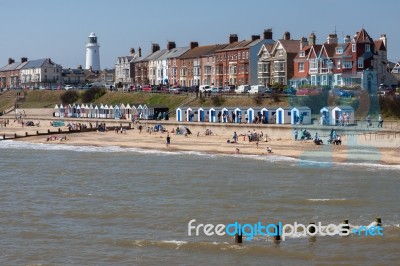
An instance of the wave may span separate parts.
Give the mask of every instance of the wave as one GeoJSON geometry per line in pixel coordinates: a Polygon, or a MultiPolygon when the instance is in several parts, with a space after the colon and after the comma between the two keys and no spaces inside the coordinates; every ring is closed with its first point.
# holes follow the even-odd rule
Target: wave
{"type": "Polygon", "coordinates": [[[0,141],[0,149],[16,149],[23,150],[27,149],[34,150],[64,151],[93,153],[91,152],[106,153],[114,152],[123,153],[121,152],[127,153],[134,152],[132,153],[150,154],[158,156],[177,155],[189,155],[213,158],[224,157],[248,159],[249,160],[259,160],[273,163],[278,162],[285,162],[290,163],[286,166],[299,167],[317,167],[348,166],[368,168],[372,171],[376,170],[376,168],[394,170],[400,170],[400,165],[389,165],[373,163],[359,162],[324,162],[306,158],[296,158],[278,155],[269,154],[264,156],[260,155],[234,154],[213,153],[192,151],[170,151],[149,149],[114,146],[93,146],[87,145],[83,146],[71,145],[58,145],[42,143],[34,143],[10,140],[0,141]]]}
{"type": "Polygon", "coordinates": [[[347,199],[345,198],[334,198],[330,199],[306,199],[309,201],[344,201],[347,199]]]}

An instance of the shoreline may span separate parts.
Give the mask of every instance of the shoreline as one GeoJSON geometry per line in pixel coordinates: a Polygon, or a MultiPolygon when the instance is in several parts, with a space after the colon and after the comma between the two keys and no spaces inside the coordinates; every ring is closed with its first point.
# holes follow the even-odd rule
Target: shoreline
{"type": "Polygon", "coordinates": [[[346,144],[337,146],[325,144],[323,145],[316,145],[311,141],[296,141],[288,139],[276,138],[272,138],[267,142],[263,141],[259,141],[257,149],[256,142],[248,142],[247,138],[243,141],[243,136],[239,136],[238,143],[226,143],[233,138],[230,133],[213,135],[209,136],[192,134],[187,136],[169,133],[171,137],[171,143],[170,147],[166,147],[166,139],[167,133],[154,132],[150,134],[144,131],[140,134],[138,129],[130,129],[123,133],[115,133],[114,131],[98,132],[83,132],[64,134],[52,134],[58,138],[53,141],[46,141],[48,136],[31,136],[13,140],[23,142],[59,145],[86,146],[105,147],[116,146],[122,148],[135,148],[156,151],[166,151],[177,152],[181,151],[190,152],[196,152],[212,154],[221,154],[232,155],[236,154],[237,147],[240,155],[251,155],[266,156],[273,155],[302,160],[313,161],[317,163],[365,163],[385,165],[400,165],[397,156],[400,149],[393,147],[377,147],[370,145],[350,145],[346,144]],[[59,141],[63,136],[67,136],[67,141],[59,141]],[[267,147],[272,148],[272,153],[267,153],[267,147]]]}

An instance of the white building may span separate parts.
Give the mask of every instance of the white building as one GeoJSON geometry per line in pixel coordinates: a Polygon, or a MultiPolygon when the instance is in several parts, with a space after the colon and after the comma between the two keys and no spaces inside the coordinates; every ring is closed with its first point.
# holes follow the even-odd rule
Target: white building
{"type": "Polygon", "coordinates": [[[99,45],[97,42],[97,38],[94,32],[91,32],[88,38],[88,42],[86,46],[86,69],[90,69],[93,71],[100,71],[100,62],[99,45]]]}
{"type": "Polygon", "coordinates": [[[131,64],[131,60],[132,60],[139,57],[139,53],[135,53],[135,49],[131,48],[130,53],[130,54],[131,55],[118,57],[115,64],[115,87],[119,89],[117,85],[122,85],[122,90],[124,91],[129,89],[129,87],[134,85],[133,82],[133,74],[134,70],[133,68],[133,64],[131,64]]]}
{"type": "Polygon", "coordinates": [[[50,58],[45,59],[41,59],[28,61],[20,70],[20,76],[21,86],[25,88],[43,88],[54,89],[61,84],[61,79],[62,67],[59,65],[52,62],[50,58]]]}

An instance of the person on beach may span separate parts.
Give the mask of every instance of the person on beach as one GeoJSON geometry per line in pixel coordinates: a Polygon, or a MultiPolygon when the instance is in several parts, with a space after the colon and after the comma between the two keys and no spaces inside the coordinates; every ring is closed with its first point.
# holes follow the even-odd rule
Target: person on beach
{"type": "Polygon", "coordinates": [[[298,138],[298,131],[296,127],[294,130],[294,136],[296,142],[298,138]]]}
{"type": "Polygon", "coordinates": [[[238,142],[238,136],[236,132],[237,131],[235,131],[232,138],[233,138],[233,142],[236,143],[238,142]]]}
{"type": "Polygon", "coordinates": [[[169,147],[170,145],[170,141],[171,139],[169,134],[167,134],[166,141],[166,146],[169,147]]]}
{"type": "Polygon", "coordinates": [[[383,125],[383,119],[381,114],[379,114],[378,119],[378,127],[381,127],[382,129],[383,125]]]}

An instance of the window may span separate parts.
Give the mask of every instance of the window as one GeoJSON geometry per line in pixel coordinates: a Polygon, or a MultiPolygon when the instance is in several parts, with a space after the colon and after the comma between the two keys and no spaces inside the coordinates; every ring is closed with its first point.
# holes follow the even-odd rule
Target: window
{"type": "Polygon", "coordinates": [[[341,68],[341,60],[339,60],[341,59],[337,60],[336,66],[338,70],[339,69],[341,68]]]}
{"type": "Polygon", "coordinates": [[[238,56],[239,61],[241,58],[241,53],[239,51],[238,56]]]}
{"type": "Polygon", "coordinates": [[[316,59],[311,59],[310,62],[310,69],[317,69],[318,67],[318,60],[316,59]]]}
{"type": "Polygon", "coordinates": [[[300,63],[298,63],[298,71],[300,72],[304,72],[304,63],[302,62],[300,63]]]}
{"type": "Polygon", "coordinates": [[[352,67],[352,61],[344,61],[343,64],[343,68],[346,69],[351,69],[352,67]]]}
{"type": "Polygon", "coordinates": [[[278,56],[282,57],[283,55],[283,50],[279,50],[278,52],[278,56]]]}
{"type": "Polygon", "coordinates": [[[357,63],[358,67],[359,68],[364,68],[364,61],[363,57],[359,57],[358,60],[358,65],[357,63]]]}
{"type": "Polygon", "coordinates": [[[300,57],[305,57],[305,52],[303,51],[302,50],[299,54],[300,57]]]}
{"type": "Polygon", "coordinates": [[[246,59],[249,59],[249,52],[246,52],[246,59]]]}
{"type": "Polygon", "coordinates": [[[370,52],[370,44],[365,44],[365,50],[366,52],[370,52]]]}
{"type": "Polygon", "coordinates": [[[343,54],[343,48],[341,47],[337,47],[336,50],[336,54],[343,54]]]}
{"type": "Polygon", "coordinates": [[[356,44],[352,44],[352,52],[356,52],[356,44]]]}

